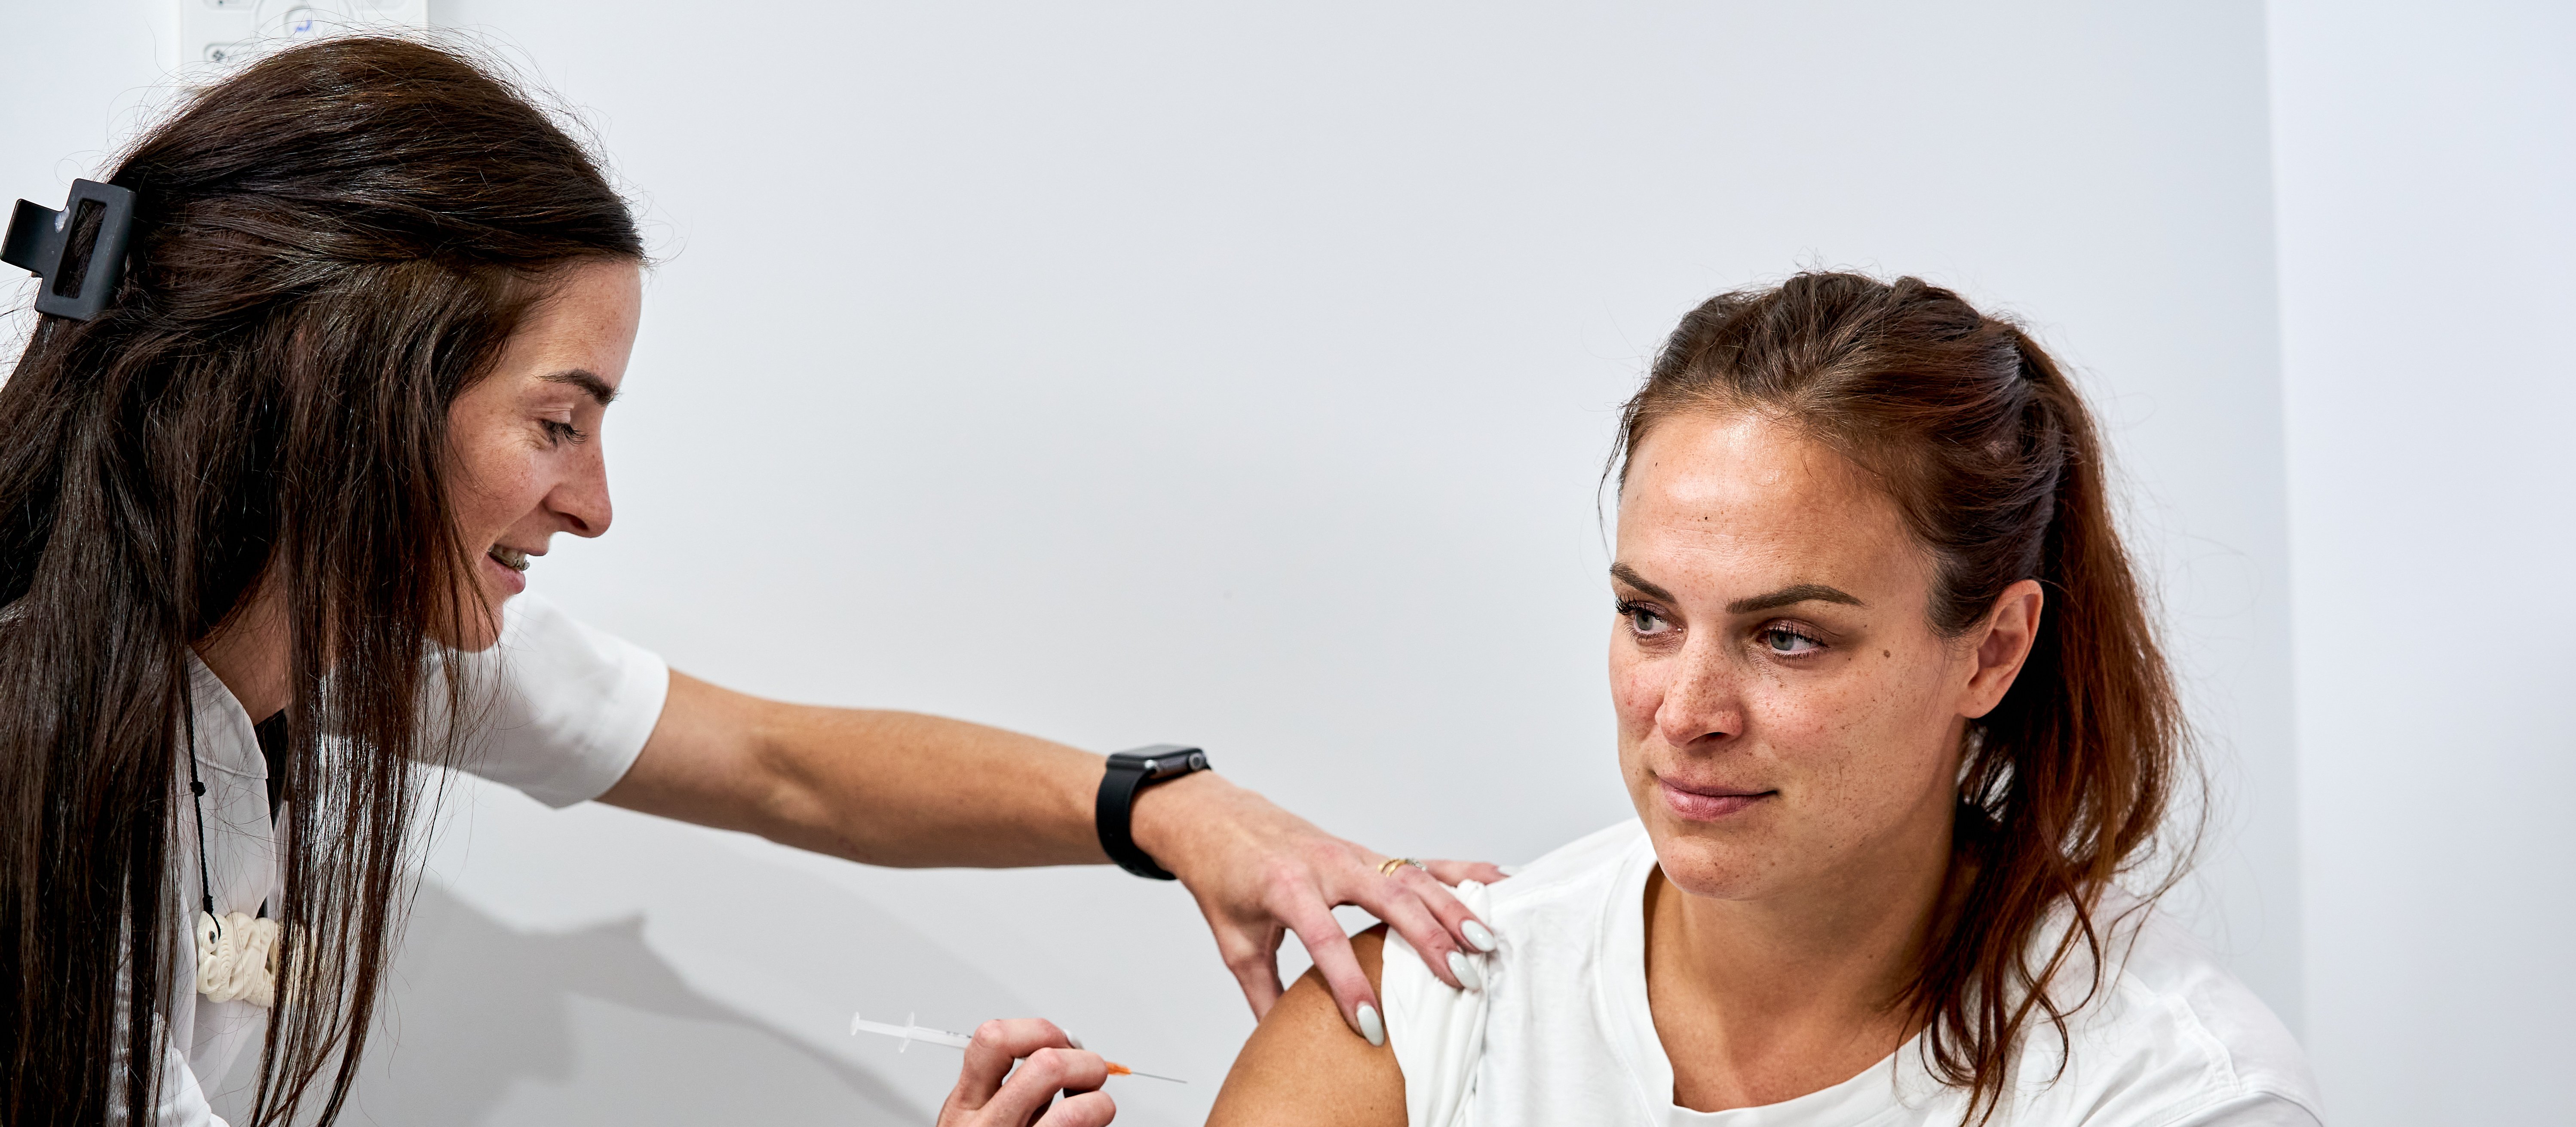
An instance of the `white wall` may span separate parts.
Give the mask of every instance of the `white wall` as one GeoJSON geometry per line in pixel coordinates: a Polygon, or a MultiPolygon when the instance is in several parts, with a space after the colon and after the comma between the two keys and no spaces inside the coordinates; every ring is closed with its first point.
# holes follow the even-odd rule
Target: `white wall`
{"type": "Polygon", "coordinates": [[[2576,619],[2565,594],[2576,473],[2568,462],[2576,376],[2564,339],[2576,301],[2576,68],[2576,12],[2563,5],[2280,2],[2271,15],[2292,514],[2309,1046],[2341,1125],[2568,1122],[2563,1070],[2576,1049],[2576,976],[2567,962],[2576,831],[2565,797],[2576,789],[2576,725],[2563,707],[2576,666],[2565,643],[2576,619]]]}
{"type": "MultiPolygon", "coordinates": [[[[564,545],[535,571],[538,589],[706,677],[787,698],[949,712],[1106,749],[1169,738],[1204,742],[1223,769],[1335,829],[1392,851],[1521,860],[1622,815],[1603,691],[1604,584],[1593,488],[1615,409],[1672,319],[1708,293],[1820,264],[1922,274],[2024,315],[2080,369],[2113,431],[2224,798],[2191,910],[2290,1021],[2302,1014],[2286,537],[2262,11],[2244,2],[2076,12],[2066,6],[1329,4],[1254,12],[1178,4],[708,5],[442,0],[440,22],[485,33],[590,117],[664,247],[631,380],[607,433],[620,516],[605,541],[564,545]]],[[[1194,1123],[1251,1022],[1184,895],[1109,871],[889,873],[598,808],[559,812],[469,786],[436,855],[361,1109],[380,1123],[919,1122],[952,1076],[953,1058],[842,1038],[852,1006],[959,1027],[998,1013],[1048,1013],[1125,1060],[1192,1078],[1188,1089],[1125,1087],[1126,1123],[1194,1123]]],[[[154,81],[155,0],[112,13],[49,11],[78,45],[0,44],[11,105],[0,187],[42,198],[109,143],[112,104],[154,81]]]]}

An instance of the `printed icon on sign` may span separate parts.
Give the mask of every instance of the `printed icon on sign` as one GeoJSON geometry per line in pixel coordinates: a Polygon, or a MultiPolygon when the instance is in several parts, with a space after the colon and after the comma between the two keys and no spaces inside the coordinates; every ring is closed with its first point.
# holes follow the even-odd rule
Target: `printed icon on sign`
{"type": "MultiPolygon", "coordinates": [[[[169,64],[175,67],[209,66],[228,69],[282,47],[321,40],[345,33],[378,28],[394,31],[429,28],[428,10],[436,0],[159,0],[176,8],[180,25],[169,64]]],[[[0,0],[1,11],[20,0],[0,0]]]]}

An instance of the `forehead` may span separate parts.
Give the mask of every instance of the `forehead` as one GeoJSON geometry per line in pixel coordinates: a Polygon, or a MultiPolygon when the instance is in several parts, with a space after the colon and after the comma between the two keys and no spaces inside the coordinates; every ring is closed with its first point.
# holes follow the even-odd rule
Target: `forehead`
{"type": "Polygon", "coordinates": [[[640,322],[641,300],[640,267],[626,261],[601,261],[567,266],[546,296],[531,308],[505,346],[499,368],[534,379],[567,367],[591,371],[613,388],[620,380],[640,322]]]}
{"type": "MultiPolygon", "coordinates": [[[[1757,412],[1678,415],[1654,426],[1634,451],[1621,492],[1617,548],[1622,562],[1666,573],[1656,581],[1686,579],[1677,569],[1749,588],[1807,582],[1869,584],[1919,570],[1921,559],[1892,500],[1856,465],[1829,447],[1757,412]]],[[[1723,598],[1754,592],[1729,589],[1723,598]]]]}

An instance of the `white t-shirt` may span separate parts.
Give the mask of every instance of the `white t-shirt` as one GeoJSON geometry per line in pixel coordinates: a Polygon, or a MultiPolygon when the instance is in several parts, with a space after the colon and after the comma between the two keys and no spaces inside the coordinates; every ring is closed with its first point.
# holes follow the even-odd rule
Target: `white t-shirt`
{"type": "MultiPolygon", "coordinates": [[[[1400,937],[1390,933],[1380,986],[1388,1036],[1403,1074],[1409,1122],[1416,1127],[1506,1127],[1621,1123],[1681,1127],[1947,1127],[1961,1122],[1966,1093],[1941,1085],[1925,1070],[1915,1042],[1841,1084],[1776,1104],[1706,1114],[1673,1104],[1673,1070],[1652,1022],[1645,979],[1644,890],[1658,860],[1642,824],[1632,820],[1566,845],[1499,885],[1462,885],[1460,898],[1495,930],[1500,947],[1485,959],[1483,992],[1456,991],[1435,979],[1400,937]]],[[[2047,1029],[2027,1039],[2017,1069],[2018,1089],[1994,1123],[2091,1127],[2316,1127],[2321,1122],[2313,1079],[2298,1044],[2263,1004],[2182,930],[2149,912],[2138,913],[2120,972],[2097,999],[2070,1019],[2071,1053],[2063,1076],[2049,1084],[2061,1057],[2058,1039],[2047,1029]]]]}
{"type": "MultiPolygon", "coordinates": [[[[657,723],[667,694],[669,669],[658,655],[584,626],[538,595],[524,593],[505,604],[503,635],[494,649],[463,657],[484,724],[466,743],[461,767],[560,808],[595,797],[625,775],[657,723]]],[[[191,655],[196,756],[202,781],[208,878],[217,913],[257,914],[282,890],[267,793],[267,771],[250,716],[213,673],[191,655]]],[[[224,1078],[242,1053],[258,1053],[268,1012],[245,1001],[211,1002],[197,994],[193,958],[181,958],[165,1017],[171,1022],[158,1120],[165,1127],[223,1127],[207,1103],[203,1085],[224,1078]]],[[[197,841],[183,756],[173,837],[184,910],[173,921],[183,929],[177,950],[189,953],[198,899],[197,841]]]]}

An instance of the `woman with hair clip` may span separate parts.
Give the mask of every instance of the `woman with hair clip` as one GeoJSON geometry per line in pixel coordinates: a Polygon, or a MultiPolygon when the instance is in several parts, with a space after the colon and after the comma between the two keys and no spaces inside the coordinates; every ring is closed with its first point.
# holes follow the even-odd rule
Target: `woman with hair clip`
{"type": "Polygon", "coordinates": [[[1330,998],[1309,978],[1270,1011],[1233,1069],[1213,1124],[1705,1124],[1714,1127],[1837,1127],[2009,1123],[2107,1127],[2314,1127],[2319,1108],[2301,1050],[2264,1005],[2153,907],[2184,861],[2167,818],[2192,770],[2182,716],[2138,581],[2113,526],[2097,428],[2059,367],[2020,329],[1924,282],[1821,273],[1710,300],[1682,320],[1627,408],[1610,478],[1619,488],[1608,669],[1621,770],[1638,817],[1563,847],[1498,886],[1460,889],[1501,940],[1498,952],[1466,956],[1463,991],[1362,939],[1363,962],[1383,993],[1387,1047],[1333,1037],[1330,998]]]}
{"type": "MultiPolygon", "coordinates": [[[[36,324],[0,398],[0,952],[0,1124],[216,1123],[204,1090],[247,1054],[259,1065],[251,1122],[331,1122],[347,1099],[406,902],[404,865],[423,825],[420,764],[464,767],[559,806],[595,798],[879,865],[1010,866],[1115,862],[1188,885],[1257,1013],[1279,996],[1273,952],[1292,929],[1335,982],[1351,1027],[1378,1037],[1375,999],[1329,909],[1356,902],[1438,959],[1486,934],[1436,878],[1331,836],[1210,773],[1195,748],[1104,759],[1042,740],[929,716],[784,705],[706,684],[521,592],[552,535],[600,536],[611,524],[599,434],[636,337],[643,251],[633,219],[591,156],[512,85],[458,54],[404,40],[354,37],[281,51],[206,90],[135,143],[104,184],[79,183],[61,214],[21,203],[2,257],[39,274],[36,324]]],[[[943,1125],[1107,1122],[1102,1062],[1040,1020],[979,1029],[943,1125]]],[[[1446,863],[1439,878],[1493,877],[1490,867],[1446,863]]]]}

